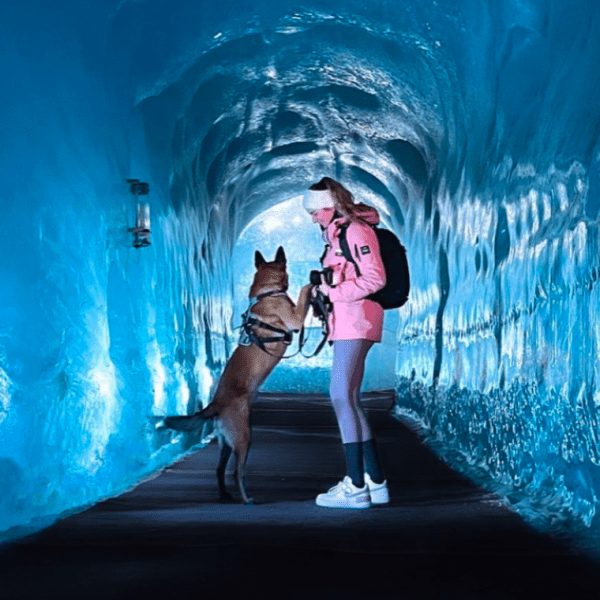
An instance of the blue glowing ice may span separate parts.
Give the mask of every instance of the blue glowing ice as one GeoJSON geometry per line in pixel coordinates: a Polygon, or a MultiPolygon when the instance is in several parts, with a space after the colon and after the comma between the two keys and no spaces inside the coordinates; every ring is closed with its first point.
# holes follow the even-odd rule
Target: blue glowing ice
{"type": "MultiPolygon", "coordinates": [[[[385,343],[370,355],[367,388],[396,387],[398,413],[418,421],[432,446],[454,466],[502,495],[534,523],[568,523],[591,550],[597,542],[600,489],[598,259],[600,201],[599,14],[590,0],[500,0],[312,1],[281,1],[101,0],[91,3],[43,0],[34,3],[6,0],[0,4],[1,131],[0,416],[0,535],[5,538],[49,523],[57,516],[123,490],[204,442],[154,429],[152,416],[190,412],[206,402],[234,343],[256,247],[268,255],[282,242],[290,259],[294,295],[317,260],[320,248],[310,221],[298,222],[291,206],[309,183],[327,174],[345,182],[358,198],[374,205],[407,246],[412,272],[412,299],[403,309],[387,314],[385,343]],[[150,246],[133,248],[136,205],[127,178],[149,182],[150,246]]],[[[294,359],[277,367],[265,389],[327,391],[327,352],[311,362],[294,359]]]]}

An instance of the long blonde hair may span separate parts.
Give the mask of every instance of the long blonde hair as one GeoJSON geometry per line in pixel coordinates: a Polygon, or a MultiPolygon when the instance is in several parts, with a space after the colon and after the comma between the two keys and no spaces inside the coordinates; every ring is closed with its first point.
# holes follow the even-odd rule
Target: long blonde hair
{"type": "Polygon", "coordinates": [[[310,190],[320,191],[327,190],[330,192],[334,200],[334,207],[339,216],[347,217],[351,222],[360,219],[359,213],[368,207],[362,203],[355,203],[352,193],[348,190],[340,183],[329,177],[323,177],[320,181],[310,186],[310,190]]]}

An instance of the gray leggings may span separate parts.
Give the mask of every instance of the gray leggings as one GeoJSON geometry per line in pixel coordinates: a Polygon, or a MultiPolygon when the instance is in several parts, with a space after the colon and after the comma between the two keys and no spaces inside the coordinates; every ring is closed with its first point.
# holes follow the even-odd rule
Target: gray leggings
{"type": "Polygon", "coordinates": [[[368,423],[360,402],[360,389],[363,379],[366,355],[374,342],[363,339],[334,341],[333,348],[334,353],[330,389],[330,396],[336,415],[343,443],[362,442],[369,440],[373,437],[368,423]]]}

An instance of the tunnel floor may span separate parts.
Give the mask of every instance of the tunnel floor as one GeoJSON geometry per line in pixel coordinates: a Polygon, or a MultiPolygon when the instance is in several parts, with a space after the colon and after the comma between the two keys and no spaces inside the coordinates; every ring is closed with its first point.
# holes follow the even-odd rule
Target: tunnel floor
{"type": "Polygon", "coordinates": [[[394,399],[391,392],[366,394],[363,399],[377,438],[390,487],[391,505],[359,511],[325,509],[315,506],[315,496],[337,482],[345,472],[345,461],[333,413],[325,397],[264,394],[253,406],[253,443],[248,464],[247,485],[256,505],[219,504],[214,471],[218,455],[217,442],[164,470],[159,476],[118,497],[100,503],[18,543],[3,548],[0,569],[0,598],[79,598],[192,597],[326,599],[442,599],[599,598],[600,580],[597,566],[555,538],[537,533],[487,492],[475,486],[440,462],[409,427],[393,418],[388,411],[394,399]]]}

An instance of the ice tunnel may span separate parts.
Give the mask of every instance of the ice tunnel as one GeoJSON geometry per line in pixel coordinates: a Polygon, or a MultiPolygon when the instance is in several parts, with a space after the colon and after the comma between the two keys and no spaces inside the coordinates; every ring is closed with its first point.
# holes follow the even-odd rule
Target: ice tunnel
{"type": "MultiPolygon", "coordinates": [[[[298,289],[321,253],[309,220],[297,220],[297,197],[323,174],[341,180],[360,199],[375,206],[407,247],[412,273],[412,294],[408,305],[386,316],[386,337],[369,367],[367,386],[397,390],[397,414],[419,424],[428,443],[454,467],[495,492],[533,524],[570,528],[591,552],[598,548],[600,482],[598,260],[600,80],[600,16],[590,0],[370,0],[241,1],[237,0],[6,0],[0,4],[1,135],[0,249],[0,539],[11,539],[131,486],[202,443],[155,430],[150,417],[192,411],[206,402],[234,345],[250,251],[259,244],[268,253],[282,240],[294,269],[292,292],[298,289]],[[148,246],[134,247],[137,210],[149,217],[148,246]],[[149,185],[149,195],[132,194],[131,178],[149,185]]],[[[283,364],[268,383],[271,389],[316,391],[326,386],[327,360],[283,364]]]]}

